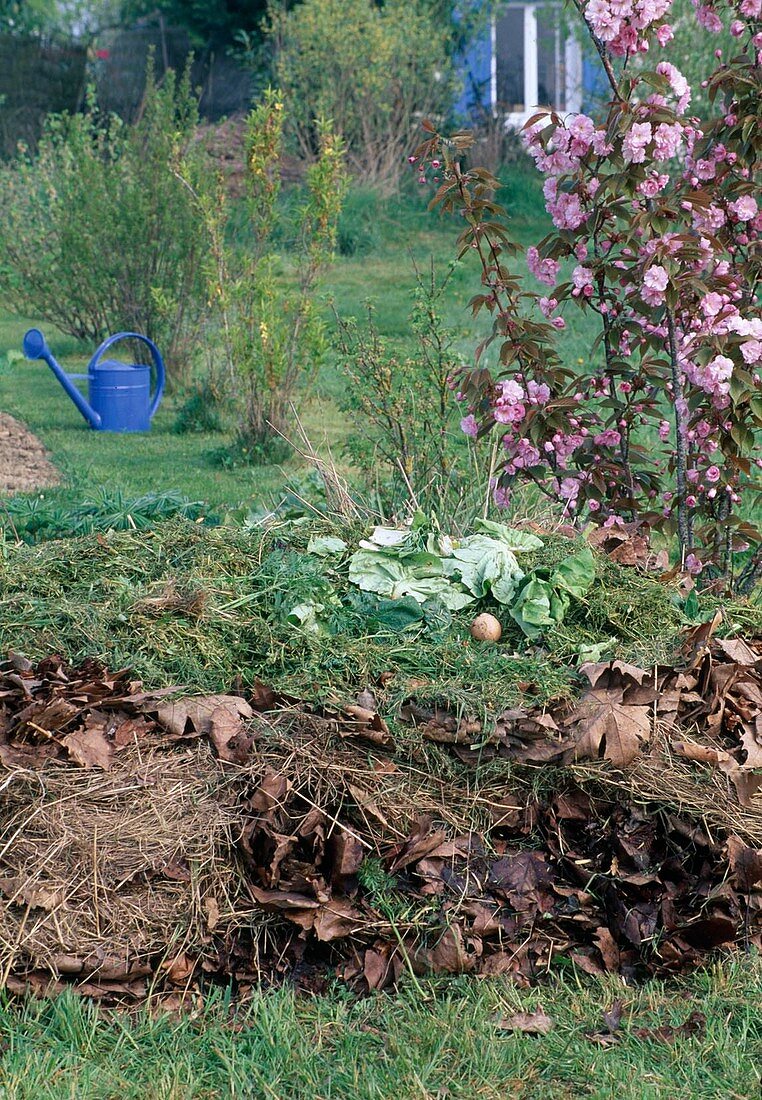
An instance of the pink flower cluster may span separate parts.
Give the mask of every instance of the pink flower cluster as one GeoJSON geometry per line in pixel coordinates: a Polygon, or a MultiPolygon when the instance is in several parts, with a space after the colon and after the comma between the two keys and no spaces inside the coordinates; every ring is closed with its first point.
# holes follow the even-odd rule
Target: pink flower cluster
{"type": "MultiPolygon", "coordinates": [[[[621,57],[638,52],[646,52],[649,47],[648,38],[641,33],[664,19],[671,7],[671,0],[590,0],[585,9],[585,17],[598,39],[605,43],[613,55],[621,57]]],[[[670,24],[663,24],[656,31],[658,42],[663,46],[674,36],[670,24]]]]}
{"type": "Polygon", "coordinates": [[[522,385],[513,379],[509,379],[498,383],[496,389],[496,394],[493,409],[493,415],[496,422],[503,424],[515,424],[523,421],[526,415],[526,405],[527,395],[522,385]]]}
{"type": "Polygon", "coordinates": [[[527,249],[526,255],[527,265],[531,274],[541,282],[547,285],[551,286],[555,285],[561,265],[556,260],[550,259],[541,259],[537,248],[533,246],[527,249]]]}

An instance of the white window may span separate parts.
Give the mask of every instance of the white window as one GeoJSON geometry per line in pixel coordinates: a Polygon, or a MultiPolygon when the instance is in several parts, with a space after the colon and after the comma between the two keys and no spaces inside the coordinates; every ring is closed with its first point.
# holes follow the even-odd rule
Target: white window
{"type": "Polygon", "coordinates": [[[522,125],[538,106],[551,107],[564,112],[573,112],[581,110],[582,59],[579,45],[574,38],[562,36],[560,20],[560,5],[548,3],[513,3],[501,8],[492,25],[492,63],[491,100],[493,108],[504,113],[509,124],[522,125]]]}

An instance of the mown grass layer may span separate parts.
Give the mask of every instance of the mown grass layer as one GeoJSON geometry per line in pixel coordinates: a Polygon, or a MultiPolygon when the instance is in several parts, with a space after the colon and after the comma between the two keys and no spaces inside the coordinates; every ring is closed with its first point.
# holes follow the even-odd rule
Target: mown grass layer
{"type": "MultiPolygon", "coordinates": [[[[346,558],[333,565],[305,551],[311,533],[332,530],[326,523],[286,524],[255,533],[235,528],[208,529],[185,520],[172,520],[146,532],[115,532],[30,546],[7,546],[0,567],[0,650],[20,650],[35,658],[56,651],[73,660],[96,655],[113,667],[129,666],[152,687],[180,683],[202,691],[226,690],[238,677],[245,685],[257,678],[293,695],[316,701],[340,700],[382,680],[389,680],[382,697],[390,711],[408,695],[445,702],[473,713],[486,714],[527,697],[541,702],[572,690],[580,644],[610,643],[619,659],[648,666],[673,658],[684,621],[670,587],[599,557],[598,578],[583,603],[576,604],[564,624],[546,636],[543,646],[531,645],[502,610],[505,632],[500,645],[477,644],[470,637],[471,608],[455,616],[450,624],[395,633],[372,626],[346,577],[346,558]],[[311,599],[332,602],[327,633],[309,634],[287,620],[293,606],[311,599]]],[[[568,539],[548,535],[544,549],[525,563],[552,563],[574,546],[568,539]]],[[[727,628],[743,632],[759,626],[759,609],[731,606],[727,628]]],[[[359,528],[340,532],[351,546],[364,532],[359,528]]]]}

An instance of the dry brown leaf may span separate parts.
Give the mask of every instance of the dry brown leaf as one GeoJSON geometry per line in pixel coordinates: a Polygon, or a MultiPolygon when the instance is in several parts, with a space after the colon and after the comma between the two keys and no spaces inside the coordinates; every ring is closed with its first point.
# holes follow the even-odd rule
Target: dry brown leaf
{"type": "Polygon", "coordinates": [[[453,924],[445,929],[437,944],[433,947],[417,953],[416,958],[428,969],[436,973],[456,974],[469,972],[474,969],[476,960],[474,956],[468,953],[464,942],[462,930],[459,925],[453,924]]]}
{"type": "Polygon", "coordinates": [[[613,973],[618,973],[620,969],[621,959],[621,953],[609,929],[602,925],[597,928],[594,934],[606,970],[613,973]]]}
{"type": "Polygon", "coordinates": [[[254,735],[250,722],[247,727],[242,718],[252,719],[253,715],[251,708],[242,700],[223,702],[213,710],[210,718],[208,736],[221,760],[242,765],[248,762],[252,752],[254,740],[254,735]],[[243,710],[239,703],[243,703],[243,710]]]}
{"type": "Polygon", "coordinates": [[[743,666],[749,666],[753,665],[760,660],[760,656],[747,642],[742,639],[717,639],[714,644],[729,660],[743,666]]]}
{"type": "Polygon", "coordinates": [[[196,966],[196,960],[191,959],[183,951],[172,959],[161,964],[161,968],[165,973],[167,978],[174,984],[184,984],[191,978],[196,966]]]}
{"type": "Polygon", "coordinates": [[[241,720],[253,717],[253,711],[250,705],[240,697],[222,694],[206,696],[179,698],[156,708],[157,720],[166,730],[177,737],[195,733],[201,735],[206,735],[210,733],[212,718],[220,708],[241,720]]]}
{"type": "Polygon", "coordinates": [[[678,756],[690,760],[717,766],[724,763],[733,762],[730,754],[714,747],[685,741],[671,741],[670,746],[672,751],[678,756]]]}
{"type": "Polygon", "coordinates": [[[572,727],[575,744],[575,753],[578,758],[598,758],[602,756],[617,767],[623,768],[632,763],[650,737],[652,712],[647,706],[625,706],[619,701],[622,693],[595,689],[585,694],[577,708],[567,720],[567,726],[572,727]]]}
{"type": "Polygon", "coordinates": [[[749,846],[736,835],[731,835],[727,841],[728,862],[736,880],[736,884],[739,889],[747,893],[762,882],[762,851],[749,846]]]}
{"type": "Polygon", "coordinates": [[[212,894],[205,898],[203,903],[206,916],[206,921],[207,927],[210,932],[214,931],[218,924],[220,919],[220,909],[218,901],[212,894]]]}
{"type": "Polygon", "coordinates": [[[287,913],[291,910],[318,909],[320,904],[317,900],[306,895],[288,891],[270,890],[262,889],[250,884],[249,890],[256,901],[264,908],[271,911],[283,911],[287,913]]]}
{"type": "MultiPolygon", "coordinates": [[[[746,753],[746,758],[744,762],[744,766],[750,769],[762,768],[762,744],[757,728],[746,727],[741,737],[741,744],[746,753]]],[[[762,724],[758,716],[755,726],[758,727],[762,724]]]]}
{"type": "Polygon", "coordinates": [[[554,1021],[539,1007],[536,1011],[529,1013],[518,1013],[500,1019],[497,1024],[498,1029],[503,1030],[516,1031],[527,1034],[548,1034],[555,1025],[554,1021]]]}
{"type": "Polygon", "coordinates": [[[355,933],[362,928],[365,922],[361,912],[352,906],[350,902],[340,899],[332,899],[317,910],[314,915],[313,928],[318,940],[328,942],[343,938],[355,933]]]}
{"type": "Polygon", "coordinates": [[[113,755],[113,746],[106,738],[101,725],[80,730],[76,730],[64,737],[62,742],[72,760],[84,768],[98,767],[108,772],[111,768],[113,755]]]}

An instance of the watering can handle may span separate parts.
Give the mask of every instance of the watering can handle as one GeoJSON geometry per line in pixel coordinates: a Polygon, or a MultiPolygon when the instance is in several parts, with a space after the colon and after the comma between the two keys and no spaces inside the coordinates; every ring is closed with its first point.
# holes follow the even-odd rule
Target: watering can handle
{"type": "Polygon", "coordinates": [[[126,339],[134,339],[143,342],[150,350],[156,372],[156,387],[149,411],[149,417],[153,418],[162,397],[165,383],[165,371],[163,359],[157,347],[152,340],[145,336],[134,332],[120,332],[106,339],[98,348],[88,364],[88,375],[92,372],[106,351],[119,341],[126,339]]]}

